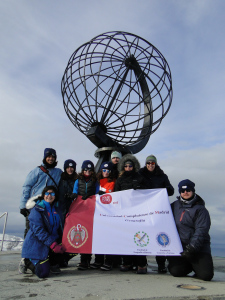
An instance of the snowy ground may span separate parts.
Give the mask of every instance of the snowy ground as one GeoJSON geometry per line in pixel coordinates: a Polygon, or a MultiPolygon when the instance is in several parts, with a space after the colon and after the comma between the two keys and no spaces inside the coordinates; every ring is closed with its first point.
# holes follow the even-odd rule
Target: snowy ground
{"type": "MultiPolygon", "coordinates": [[[[21,251],[22,249],[23,242],[24,240],[20,237],[10,235],[6,234],[5,234],[4,238],[2,251],[11,251],[9,250],[16,251],[21,251]]],[[[2,244],[2,240],[3,234],[0,234],[0,248],[2,244]]]]}

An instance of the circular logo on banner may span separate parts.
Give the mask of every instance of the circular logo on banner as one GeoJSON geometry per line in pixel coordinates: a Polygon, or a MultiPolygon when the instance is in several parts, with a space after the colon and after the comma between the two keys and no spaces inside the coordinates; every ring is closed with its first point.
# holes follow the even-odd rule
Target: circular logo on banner
{"type": "Polygon", "coordinates": [[[102,204],[110,204],[112,201],[112,196],[109,194],[105,194],[101,196],[100,195],[100,200],[102,204]]]}
{"type": "Polygon", "coordinates": [[[86,243],[88,237],[88,233],[87,229],[83,226],[79,224],[77,225],[72,227],[68,232],[67,237],[68,241],[72,247],[73,246],[74,248],[78,248],[85,244],[85,241],[86,243]]]}
{"type": "Polygon", "coordinates": [[[165,233],[159,233],[156,238],[157,241],[159,245],[163,246],[164,247],[168,246],[170,244],[170,240],[169,236],[165,233]]]}
{"type": "Polygon", "coordinates": [[[149,236],[143,231],[138,231],[134,236],[134,242],[135,242],[137,246],[144,247],[146,247],[149,243],[149,236]]]}

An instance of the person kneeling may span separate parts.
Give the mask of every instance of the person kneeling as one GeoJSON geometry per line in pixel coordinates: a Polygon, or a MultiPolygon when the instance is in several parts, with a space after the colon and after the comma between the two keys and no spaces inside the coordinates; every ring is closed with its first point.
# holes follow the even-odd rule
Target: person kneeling
{"type": "Polygon", "coordinates": [[[64,255],[63,254],[65,251],[62,245],[60,245],[62,237],[63,227],[63,216],[58,208],[57,195],[57,189],[53,186],[46,186],[42,192],[41,199],[36,202],[32,199],[29,200],[27,204],[27,208],[31,208],[33,206],[29,215],[30,228],[23,243],[22,254],[22,259],[19,266],[19,273],[25,273],[29,269],[40,278],[48,277],[49,273],[60,274],[59,264],[63,263],[64,259],[64,255]]]}
{"type": "Polygon", "coordinates": [[[176,277],[180,277],[185,276],[193,271],[194,271],[197,278],[207,281],[209,281],[214,277],[213,262],[211,254],[209,230],[211,225],[209,212],[205,207],[205,202],[200,196],[195,193],[195,184],[188,179],[186,179],[181,181],[178,185],[180,195],[175,202],[172,203],[171,206],[180,239],[184,250],[181,252],[181,256],[172,256],[168,257],[169,262],[168,269],[171,274],[176,277]]]}

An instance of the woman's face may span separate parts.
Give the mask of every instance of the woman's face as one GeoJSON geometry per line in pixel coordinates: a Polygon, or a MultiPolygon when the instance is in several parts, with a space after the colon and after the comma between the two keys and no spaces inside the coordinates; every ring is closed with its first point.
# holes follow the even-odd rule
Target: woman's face
{"type": "Polygon", "coordinates": [[[146,163],[146,166],[149,172],[150,170],[150,172],[154,171],[155,167],[155,163],[156,162],[150,161],[146,163]]]}
{"type": "Polygon", "coordinates": [[[92,172],[92,169],[85,168],[83,171],[84,176],[91,176],[92,172]]]}
{"type": "Polygon", "coordinates": [[[103,178],[105,178],[109,177],[110,171],[111,170],[106,169],[102,169],[102,174],[103,178]]]}
{"type": "Polygon", "coordinates": [[[49,189],[46,193],[45,191],[44,199],[46,202],[53,203],[53,202],[55,199],[55,192],[54,191],[50,189],[50,191],[49,189]]]}
{"type": "Polygon", "coordinates": [[[67,169],[66,167],[66,172],[68,175],[72,175],[74,172],[74,168],[72,167],[68,167],[67,169]]]}
{"type": "Polygon", "coordinates": [[[125,164],[124,169],[126,171],[132,171],[133,169],[133,165],[129,164],[125,164]]]}

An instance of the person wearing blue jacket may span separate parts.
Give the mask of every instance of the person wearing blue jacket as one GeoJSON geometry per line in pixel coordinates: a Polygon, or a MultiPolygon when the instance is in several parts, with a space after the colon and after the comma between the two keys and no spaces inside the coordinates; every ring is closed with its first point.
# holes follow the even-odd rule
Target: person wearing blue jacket
{"type": "Polygon", "coordinates": [[[210,237],[209,232],[211,224],[209,212],[205,207],[205,202],[200,196],[195,193],[195,183],[187,179],[180,181],[178,185],[180,195],[175,202],[171,204],[176,226],[178,231],[183,248],[183,252],[181,252],[181,256],[172,256],[168,257],[169,262],[168,269],[171,274],[176,277],[180,277],[185,276],[194,271],[197,278],[207,281],[210,281],[214,275],[210,244],[210,237]]]}
{"type": "Polygon", "coordinates": [[[61,176],[62,170],[56,167],[57,163],[56,159],[57,159],[56,151],[51,148],[45,148],[44,153],[43,161],[42,165],[35,168],[27,175],[25,182],[22,188],[22,194],[20,200],[20,212],[26,219],[26,226],[24,236],[25,237],[29,229],[29,224],[28,220],[29,210],[27,210],[26,205],[27,202],[30,198],[41,194],[44,187],[49,186],[55,186],[57,189],[61,176]]]}
{"type": "Polygon", "coordinates": [[[60,245],[63,231],[63,217],[60,210],[58,209],[57,194],[57,190],[55,186],[48,186],[43,189],[41,199],[36,202],[32,199],[28,200],[27,207],[30,208],[33,206],[29,215],[30,228],[23,243],[22,254],[22,259],[19,266],[19,273],[25,273],[29,269],[40,278],[43,278],[48,276],[50,272],[57,274],[61,272],[59,268],[59,264],[64,261],[63,252],[64,254],[64,248],[60,245]]]}

